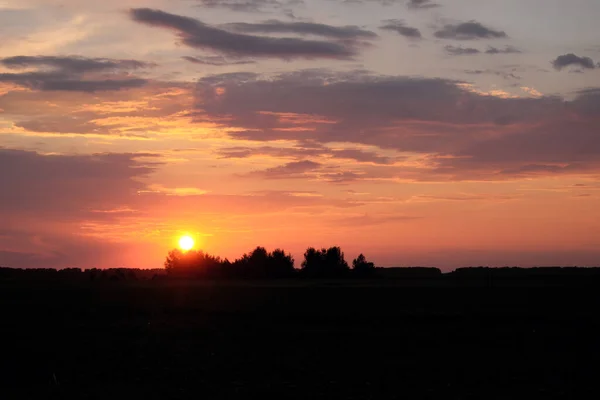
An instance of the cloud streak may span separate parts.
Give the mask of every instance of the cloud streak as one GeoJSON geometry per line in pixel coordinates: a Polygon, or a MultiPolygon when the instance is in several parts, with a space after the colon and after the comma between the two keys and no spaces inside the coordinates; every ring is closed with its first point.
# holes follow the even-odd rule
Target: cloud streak
{"type": "Polygon", "coordinates": [[[489,39],[507,38],[508,36],[504,31],[500,31],[489,28],[476,21],[467,22],[455,24],[448,24],[434,33],[435,37],[442,39],[466,40],[489,39]]]}
{"type": "Polygon", "coordinates": [[[263,171],[257,171],[250,173],[250,175],[263,177],[267,179],[287,179],[304,178],[306,173],[315,171],[321,167],[320,163],[307,160],[299,161],[292,162],[276,167],[269,168],[263,171]]]}
{"type": "Polygon", "coordinates": [[[295,38],[278,38],[249,35],[231,32],[218,28],[210,26],[196,19],[147,8],[136,8],[130,10],[130,17],[135,21],[149,26],[173,30],[179,35],[182,44],[196,49],[209,49],[236,56],[265,57],[287,59],[301,58],[310,59],[322,58],[337,59],[348,59],[356,54],[356,50],[346,44],[334,42],[306,40],[295,38]]]}
{"type": "Polygon", "coordinates": [[[481,53],[478,49],[472,48],[466,48],[458,46],[447,45],[444,49],[445,49],[446,53],[453,56],[472,55],[480,54],[481,53]]]}
{"type": "Polygon", "coordinates": [[[122,60],[99,58],[89,58],[76,56],[68,57],[44,56],[16,56],[0,59],[0,63],[9,69],[16,70],[25,70],[31,68],[36,70],[13,73],[0,73],[0,82],[8,82],[34,90],[45,91],[63,91],[86,92],[111,91],[144,86],[148,80],[131,76],[128,71],[152,67],[154,64],[133,60],[122,60]]]}
{"type": "Polygon", "coordinates": [[[51,56],[15,56],[6,58],[0,59],[0,63],[6,67],[12,69],[23,69],[31,67],[39,68],[42,67],[49,67],[67,73],[83,74],[88,72],[111,71],[133,70],[152,67],[155,64],[143,62],[136,60],[125,60],[102,58],[89,58],[78,56],[65,57],[51,56]]]}
{"type": "Polygon", "coordinates": [[[518,54],[522,53],[522,51],[515,47],[511,46],[506,46],[503,48],[498,48],[491,46],[489,46],[485,52],[487,54],[493,55],[500,54],[518,54]]]}
{"type": "Polygon", "coordinates": [[[408,0],[407,5],[408,8],[414,10],[423,10],[441,7],[441,5],[430,0],[408,0]]]}
{"type": "Polygon", "coordinates": [[[313,35],[336,39],[373,39],[377,37],[377,33],[362,29],[357,26],[333,26],[319,23],[305,22],[285,22],[277,20],[270,20],[260,23],[234,23],[226,24],[225,27],[241,32],[248,33],[289,33],[301,35],[313,35]]]}
{"type": "Polygon", "coordinates": [[[412,39],[421,39],[422,37],[420,30],[416,28],[412,27],[406,25],[403,21],[395,19],[388,20],[384,20],[382,26],[378,29],[393,31],[397,33],[402,36],[412,39]]]}
{"type": "Polygon", "coordinates": [[[203,57],[195,56],[184,56],[181,58],[194,64],[216,66],[239,65],[253,64],[257,62],[253,60],[242,60],[234,59],[230,60],[224,57],[220,56],[207,56],[203,57]]]}
{"type": "Polygon", "coordinates": [[[197,0],[200,4],[202,6],[209,8],[222,8],[240,12],[262,12],[270,8],[281,8],[292,3],[301,3],[303,0],[294,0],[287,2],[280,2],[276,0],[197,0]]]}
{"type": "Polygon", "coordinates": [[[492,46],[488,46],[487,51],[483,52],[478,49],[474,48],[465,48],[461,46],[456,46],[448,45],[444,47],[446,51],[449,55],[468,55],[485,54],[489,55],[506,54],[519,54],[522,52],[520,50],[512,46],[507,46],[504,48],[497,48],[492,46]]]}
{"type": "Polygon", "coordinates": [[[386,165],[393,164],[394,160],[392,158],[380,155],[375,152],[358,149],[332,149],[317,143],[312,142],[310,143],[302,143],[292,148],[283,148],[270,146],[252,147],[233,147],[221,149],[218,154],[221,158],[234,159],[265,156],[277,158],[294,158],[300,160],[309,157],[320,159],[345,160],[351,160],[360,163],[371,163],[381,165],[386,165]]]}

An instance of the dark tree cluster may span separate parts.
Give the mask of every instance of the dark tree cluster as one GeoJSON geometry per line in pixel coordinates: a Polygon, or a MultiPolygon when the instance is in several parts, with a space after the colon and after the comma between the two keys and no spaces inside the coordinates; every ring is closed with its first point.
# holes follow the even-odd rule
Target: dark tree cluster
{"type": "Polygon", "coordinates": [[[172,276],[189,277],[211,276],[220,270],[222,266],[229,262],[220,258],[208,254],[201,251],[196,251],[192,250],[185,252],[178,249],[173,249],[168,255],[164,265],[167,274],[172,276]]]}
{"type": "Polygon", "coordinates": [[[229,270],[234,277],[255,278],[284,278],[291,277],[295,274],[294,259],[282,249],[277,249],[271,252],[262,247],[258,247],[250,253],[245,254],[231,265],[229,270]]]}
{"type": "Polygon", "coordinates": [[[319,249],[307,248],[300,270],[295,268],[295,262],[291,255],[280,249],[269,252],[263,247],[258,247],[251,252],[244,255],[232,262],[200,251],[191,251],[185,252],[175,249],[170,252],[165,262],[165,268],[169,276],[177,277],[208,278],[238,278],[242,279],[303,277],[318,278],[334,278],[354,276],[361,277],[373,276],[376,269],[372,262],[368,262],[363,254],[352,262],[353,270],[349,267],[340,248],[334,247],[319,249]]]}
{"type": "Polygon", "coordinates": [[[344,254],[339,247],[331,247],[327,249],[324,248],[319,250],[311,247],[307,249],[304,255],[304,260],[302,264],[302,272],[309,277],[317,277],[330,278],[334,277],[345,276],[348,274],[349,268],[347,262],[345,261],[344,254]]]}

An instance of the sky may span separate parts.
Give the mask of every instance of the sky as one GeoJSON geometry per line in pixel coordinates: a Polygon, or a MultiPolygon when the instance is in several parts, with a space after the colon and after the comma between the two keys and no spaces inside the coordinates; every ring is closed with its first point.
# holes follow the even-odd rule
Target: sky
{"type": "Polygon", "coordinates": [[[600,265],[600,53],[600,1],[591,0],[106,0],[97,3],[70,0],[0,0],[0,265],[15,267],[118,267],[159,268],[182,234],[193,236],[199,249],[233,259],[259,245],[291,251],[299,265],[306,247],[341,246],[349,261],[362,252],[379,266],[436,266],[446,270],[464,266],[600,265]]]}

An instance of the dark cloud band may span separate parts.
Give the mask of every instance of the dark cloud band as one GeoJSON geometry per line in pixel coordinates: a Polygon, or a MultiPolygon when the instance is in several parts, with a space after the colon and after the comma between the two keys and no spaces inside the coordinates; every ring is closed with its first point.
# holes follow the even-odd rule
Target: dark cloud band
{"type": "Polygon", "coordinates": [[[48,67],[71,73],[81,73],[103,71],[134,70],[154,66],[154,64],[133,60],[124,60],[101,58],[90,58],[74,56],[70,57],[44,56],[15,56],[1,59],[0,63],[6,67],[13,69],[21,69],[31,67],[48,67]]]}
{"type": "Polygon", "coordinates": [[[148,80],[130,76],[128,71],[155,66],[154,64],[133,60],[125,60],[98,58],[90,58],[75,56],[66,57],[48,56],[17,56],[0,59],[0,63],[6,67],[15,70],[31,68],[36,68],[32,71],[0,74],[0,82],[8,82],[34,90],[47,91],[75,91],[84,92],[111,91],[142,86],[146,84],[148,80]]]}
{"type": "MultiPolygon", "coordinates": [[[[542,170],[555,174],[591,173],[600,169],[600,150],[597,133],[599,128],[596,116],[600,110],[600,98],[596,91],[588,91],[573,101],[541,96],[520,98],[500,91],[485,93],[465,83],[436,79],[380,76],[356,73],[347,77],[334,73],[304,71],[267,80],[248,76],[238,78],[233,75],[200,81],[198,87],[198,121],[228,118],[227,125],[236,129],[231,138],[258,141],[284,140],[311,141],[318,144],[342,142],[373,146],[403,152],[429,154],[430,169],[413,170],[377,163],[378,174],[356,176],[352,179],[382,178],[405,174],[404,178],[421,180],[506,179],[518,175],[535,174],[542,170]],[[507,134],[489,136],[491,130],[507,134]]],[[[242,155],[246,157],[252,154],[252,149],[245,149],[242,155]]],[[[309,152],[303,152],[296,157],[313,157],[309,152]]]]}
{"type": "Polygon", "coordinates": [[[377,37],[377,33],[362,29],[356,26],[333,26],[319,23],[301,22],[286,22],[275,20],[271,20],[260,23],[234,23],[228,24],[225,26],[236,31],[248,33],[290,33],[302,35],[310,35],[321,36],[336,39],[372,39],[377,37]]]}
{"type": "Polygon", "coordinates": [[[183,44],[193,48],[204,49],[210,49],[237,56],[266,57],[286,59],[301,58],[313,59],[318,58],[347,59],[356,54],[356,50],[346,44],[335,42],[306,40],[295,38],[278,38],[249,35],[231,32],[207,25],[196,19],[168,13],[163,11],[145,8],[130,9],[130,16],[134,21],[155,27],[166,28],[176,31],[179,35],[183,44]]]}
{"type": "Polygon", "coordinates": [[[476,21],[470,21],[465,23],[453,24],[447,24],[441,29],[435,32],[435,37],[442,39],[468,40],[485,39],[507,38],[507,34],[503,31],[498,31],[487,27],[476,21]]]}

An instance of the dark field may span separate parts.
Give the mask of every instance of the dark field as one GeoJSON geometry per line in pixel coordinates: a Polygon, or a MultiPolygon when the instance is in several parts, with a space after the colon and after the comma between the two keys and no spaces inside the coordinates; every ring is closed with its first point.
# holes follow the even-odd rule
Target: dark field
{"type": "Polygon", "coordinates": [[[440,287],[344,283],[203,284],[152,281],[135,283],[68,284],[0,283],[2,399],[73,398],[183,398],[228,399],[232,398],[317,399],[350,399],[439,398],[443,399],[596,398],[600,356],[599,292],[596,287],[524,288],[440,287]]]}

